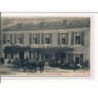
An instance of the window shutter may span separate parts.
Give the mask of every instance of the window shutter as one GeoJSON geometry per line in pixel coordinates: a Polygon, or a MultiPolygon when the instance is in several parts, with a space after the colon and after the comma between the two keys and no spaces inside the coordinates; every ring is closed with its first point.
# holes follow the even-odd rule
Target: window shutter
{"type": "Polygon", "coordinates": [[[60,45],[60,33],[58,33],[58,45],[60,45]]]}
{"type": "Polygon", "coordinates": [[[81,40],[81,45],[84,45],[84,32],[85,31],[81,32],[81,38],[80,36],[81,40]]]}
{"type": "Polygon", "coordinates": [[[68,45],[68,33],[66,33],[66,45],[68,45]]]}
{"type": "Polygon", "coordinates": [[[52,32],[50,35],[50,44],[52,44],[52,32]]]}
{"type": "Polygon", "coordinates": [[[33,33],[32,36],[32,44],[34,44],[34,37],[35,33],[33,33]]]}
{"type": "Polygon", "coordinates": [[[32,34],[29,34],[29,43],[32,44],[32,34]]]}
{"type": "Polygon", "coordinates": [[[44,44],[44,33],[42,33],[41,37],[42,35],[42,44],[44,44]]]}
{"type": "Polygon", "coordinates": [[[3,40],[4,44],[6,44],[5,37],[5,33],[3,36],[3,40]]]}
{"type": "Polygon", "coordinates": [[[12,34],[10,34],[10,44],[12,44],[12,34]]]}
{"type": "Polygon", "coordinates": [[[38,33],[37,36],[38,44],[40,44],[40,33],[38,33]]]}
{"type": "Polygon", "coordinates": [[[72,32],[71,37],[71,45],[74,45],[74,32],[72,32]]]}
{"type": "Polygon", "coordinates": [[[24,34],[21,35],[22,39],[22,44],[24,44],[24,34]]]}
{"type": "Polygon", "coordinates": [[[14,36],[14,42],[16,45],[16,33],[14,36]]]}

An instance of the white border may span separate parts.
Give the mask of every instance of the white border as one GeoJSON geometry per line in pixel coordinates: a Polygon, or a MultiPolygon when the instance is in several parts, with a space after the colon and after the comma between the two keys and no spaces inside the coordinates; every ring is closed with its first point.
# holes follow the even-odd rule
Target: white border
{"type": "Polygon", "coordinates": [[[74,78],[79,79],[94,79],[94,66],[91,66],[94,64],[94,60],[92,59],[94,55],[93,56],[93,51],[92,47],[94,47],[91,45],[95,45],[93,43],[94,38],[94,34],[91,32],[94,32],[94,21],[95,23],[94,18],[94,14],[96,13],[70,13],[72,12],[65,13],[61,13],[53,12],[55,13],[48,12],[50,13],[40,12],[41,13],[36,12],[32,13],[34,12],[28,13],[22,12],[24,13],[20,12],[17,12],[13,13],[15,12],[11,13],[7,12],[2,12],[1,16],[4,17],[12,17],[10,16],[15,17],[32,17],[30,16],[35,17],[90,17],[91,19],[90,35],[90,76],[88,77],[76,77],[78,76],[74,77],[69,77],[71,76],[67,77],[59,76],[61,77],[57,76],[59,77],[50,77],[52,76],[48,77],[28,77],[30,76],[26,77],[16,77],[10,76],[12,77],[9,76],[5,77],[7,76],[3,76],[1,77],[2,81],[4,79],[66,79],[64,78],[69,79],[74,79],[72,78],[76,79],[74,78]]]}

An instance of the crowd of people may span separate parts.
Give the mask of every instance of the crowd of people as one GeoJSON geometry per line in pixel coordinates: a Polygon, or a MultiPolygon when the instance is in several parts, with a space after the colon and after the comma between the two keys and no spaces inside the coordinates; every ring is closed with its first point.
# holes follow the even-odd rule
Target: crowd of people
{"type": "MultiPolygon", "coordinates": [[[[39,68],[40,73],[41,72],[45,71],[44,70],[44,66],[49,66],[55,68],[55,67],[58,68],[71,70],[70,69],[76,70],[79,69],[85,69],[89,68],[89,62],[88,61],[82,62],[78,64],[74,61],[69,62],[71,61],[67,62],[65,61],[60,59],[56,60],[37,60],[29,59],[27,56],[26,59],[23,59],[21,60],[17,58],[12,61],[10,59],[8,60],[8,64],[12,65],[9,67],[16,70],[19,69],[23,69],[24,72],[29,71],[34,72],[32,73],[36,73],[39,68]]],[[[2,60],[1,58],[2,62],[3,64],[4,62],[3,58],[2,60]]]]}
{"type": "Polygon", "coordinates": [[[11,68],[12,66],[12,69],[23,69],[24,72],[29,71],[33,72],[34,73],[38,72],[37,71],[37,68],[39,68],[40,72],[43,72],[44,71],[44,67],[45,63],[42,61],[30,59],[29,60],[26,56],[26,59],[21,60],[17,59],[17,58],[13,60],[12,64],[11,68]]]}

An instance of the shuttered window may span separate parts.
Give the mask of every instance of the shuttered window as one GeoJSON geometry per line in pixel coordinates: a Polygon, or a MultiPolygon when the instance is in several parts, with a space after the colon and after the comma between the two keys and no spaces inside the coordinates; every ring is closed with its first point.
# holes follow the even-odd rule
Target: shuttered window
{"type": "Polygon", "coordinates": [[[75,44],[80,44],[81,41],[80,36],[76,36],[75,39],[75,44]]]}
{"type": "Polygon", "coordinates": [[[42,33],[42,44],[52,44],[52,33],[42,33]]]}
{"type": "Polygon", "coordinates": [[[61,41],[62,45],[65,45],[65,38],[62,38],[61,41]]]}
{"type": "Polygon", "coordinates": [[[75,45],[73,44],[78,45],[84,45],[84,31],[80,31],[82,32],[72,32],[71,37],[71,45],[75,45]]]}
{"type": "Polygon", "coordinates": [[[14,43],[17,44],[24,44],[24,34],[15,34],[14,37],[14,43]]]}
{"type": "Polygon", "coordinates": [[[33,44],[37,44],[38,42],[37,34],[33,34],[33,44]]]}
{"type": "Polygon", "coordinates": [[[12,41],[12,34],[4,34],[3,36],[3,40],[4,44],[10,43],[11,45],[12,41]]]}
{"type": "Polygon", "coordinates": [[[32,44],[40,44],[40,34],[38,33],[32,33],[34,34],[29,34],[29,43],[32,44]]]}
{"type": "Polygon", "coordinates": [[[58,38],[59,43],[57,44],[62,45],[68,45],[68,33],[59,33],[58,38]]]}
{"type": "Polygon", "coordinates": [[[76,63],[80,64],[81,63],[83,62],[83,54],[80,54],[76,53],[75,55],[75,59],[76,63]]]}

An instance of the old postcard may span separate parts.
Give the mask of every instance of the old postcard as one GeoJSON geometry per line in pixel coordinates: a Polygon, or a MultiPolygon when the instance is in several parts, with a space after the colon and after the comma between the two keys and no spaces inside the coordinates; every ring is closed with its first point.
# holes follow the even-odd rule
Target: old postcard
{"type": "Polygon", "coordinates": [[[48,76],[69,77],[73,77],[71,76],[78,77],[86,77],[90,76],[90,33],[91,17],[84,16],[74,16],[76,17],[70,16],[41,16],[36,16],[32,15],[28,16],[24,15],[17,15],[19,16],[13,14],[13,15],[8,15],[8,13],[1,13],[0,16],[0,75],[3,76],[48,76]]]}

